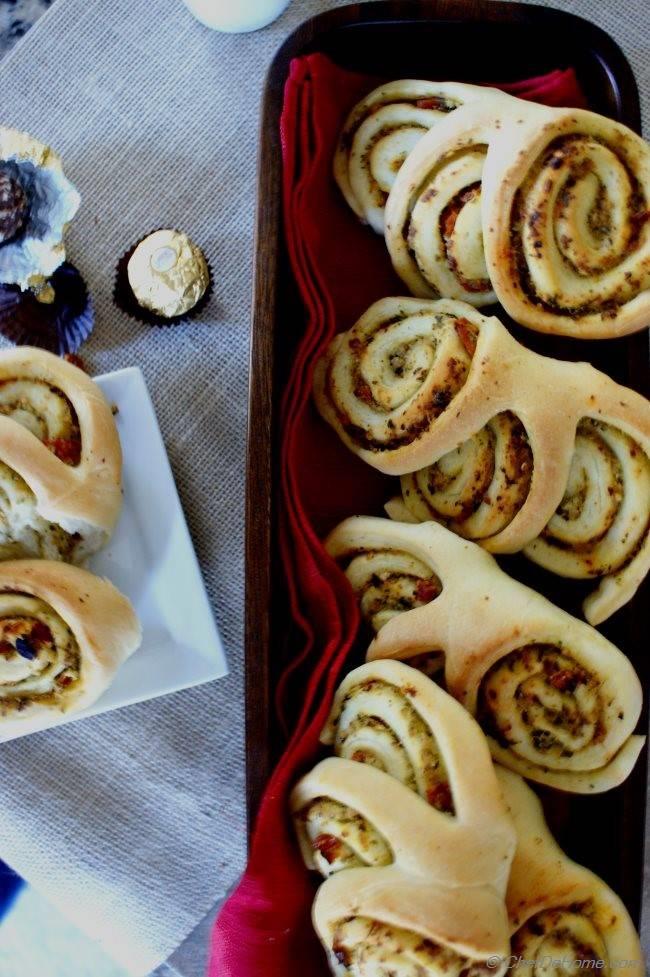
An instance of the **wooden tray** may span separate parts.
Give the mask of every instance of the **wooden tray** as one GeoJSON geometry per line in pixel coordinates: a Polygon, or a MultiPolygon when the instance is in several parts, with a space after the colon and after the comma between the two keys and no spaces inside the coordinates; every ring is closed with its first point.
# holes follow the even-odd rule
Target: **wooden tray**
{"type": "MultiPolygon", "coordinates": [[[[263,103],[259,167],[256,260],[251,359],[247,476],[246,591],[246,659],[248,810],[251,824],[266,782],[285,741],[274,713],[273,694],[277,678],[298,640],[290,617],[277,544],[278,415],[287,374],[305,320],[288,262],[282,224],[282,174],[279,127],[283,90],[291,58],[319,50],[344,68],[384,78],[417,77],[468,81],[480,80],[509,81],[541,74],[557,67],[574,66],[591,108],[641,131],[638,93],[633,74],[620,49],[606,33],[580,18],[557,10],[524,4],[461,0],[391,0],[342,7],[319,15],[300,26],[279,49],[268,74],[263,103]]],[[[636,921],[640,915],[647,772],[645,753],[623,787],[597,797],[566,796],[551,792],[550,816],[559,841],[572,857],[596,871],[622,896],[636,921]]],[[[587,359],[627,385],[647,392],[647,337],[643,333],[618,341],[579,342],[512,329],[524,344],[545,353],[571,359],[587,359]]],[[[644,603],[649,587],[643,586],[634,600],[602,627],[603,632],[630,656],[647,693],[650,671],[644,603]]],[[[578,616],[585,583],[553,578],[519,556],[499,560],[505,569],[578,616]]],[[[647,703],[640,728],[647,729],[647,703]]]]}

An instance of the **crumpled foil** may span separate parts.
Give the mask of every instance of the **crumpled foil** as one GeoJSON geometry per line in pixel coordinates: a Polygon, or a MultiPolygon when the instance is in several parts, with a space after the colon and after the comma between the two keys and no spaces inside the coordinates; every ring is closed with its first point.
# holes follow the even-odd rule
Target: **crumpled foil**
{"type": "Polygon", "coordinates": [[[0,244],[0,284],[16,284],[23,290],[41,286],[65,260],[64,235],[68,224],[77,212],[81,199],[79,193],[63,173],[60,156],[49,147],[23,132],[0,126],[0,168],[10,177],[18,181],[27,199],[28,211],[20,231],[13,238],[0,244]]]}

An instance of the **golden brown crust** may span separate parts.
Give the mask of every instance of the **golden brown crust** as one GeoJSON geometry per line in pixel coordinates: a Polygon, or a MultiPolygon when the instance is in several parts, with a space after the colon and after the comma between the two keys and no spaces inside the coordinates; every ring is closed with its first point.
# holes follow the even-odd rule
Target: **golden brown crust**
{"type": "Polygon", "coordinates": [[[46,351],[29,347],[18,347],[0,351],[0,384],[15,378],[39,381],[61,391],[72,405],[78,421],[81,444],[81,456],[78,464],[70,465],[61,460],[30,431],[9,417],[0,415],[0,459],[22,477],[36,497],[38,511],[44,518],[62,525],[68,532],[98,531],[107,538],[113,530],[121,508],[121,449],[111,409],[99,388],[82,370],[46,351]]]}
{"type": "Polygon", "coordinates": [[[141,640],[141,627],[130,602],[108,580],[100,578],[83,569],[59,562],[40,560],[20,560],[0,563],[0,593],[12,592],[33,595],[51,607],[71,631],[80,652],[80,680],[70,687],[70,694],[52,706],[35,701],[18,710],[13,710],[0,719],[0,740],[9,733],[30,731],[41,728],[52,714],[78,712],[92,704],[107,688],[120,665],[137,649],[141,640]]]}
{"type": "Polygon", "coordinates": [[[524,974],[548,974],[548,958],[595,959],[593,964],[585,963],[584,967],[609,974],[619,961],[629,961],[625,971],[636,977],[641,977],[645,972],[642,950],[633,923],[621,900],[593,873],[570,860],[558,846],[547,827],[540,802],[518,775],[497,766],[496,770],[503,794],[517,831],[517,848],[508,884],[507,903],[513,933],[511,954],[531,963],[514,964],[513,973],[518,977],[524,974]],[[599,958],[604,963],[595,965],[599,958]]]}
{"type": "Polygon", "coordinates": [[[430,602],[392,617],[380,630],[368,650],[368,659],[393,658],[407,660],[432,651],[444,652],[446,687],[481,723],[490,736],[490,748],[495,758],[531,779],[573,792],[586,793],[605,791],[623,781],[630,772],[644,743],[643,737],[632,736],[640,714],[642,697],[639,681],[628,659],[598,632],[551,604],[543,597],[504,574],[487,552],[434,523],[410,525],[369,517],[354,517],[340,524],[326,540],[329,554],[344,564],[362,552],[405,551],[430,568],[442,584],[442,592],[430,602]]]}

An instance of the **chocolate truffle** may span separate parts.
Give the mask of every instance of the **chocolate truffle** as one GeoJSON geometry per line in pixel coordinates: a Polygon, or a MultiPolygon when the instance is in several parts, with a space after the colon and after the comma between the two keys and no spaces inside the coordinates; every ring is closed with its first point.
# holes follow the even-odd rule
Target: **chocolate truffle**
{"type": "Polygon", "coordinates": [[[23,226],[26,220],[28,211],[28,201],[20,182],[5,169],[0,169],[0,244],[12,239],[23,226]]]}
{"type": "Polygon", "coordinates": [[[172,319],[183,315],[195,307],[204,295],[209,285],[209,269],[203,253],[186,234],[172,229],[154,231],[139,243],[128,261],[127,270],[129,284],[138,305],[162,317],[172,319]]]}

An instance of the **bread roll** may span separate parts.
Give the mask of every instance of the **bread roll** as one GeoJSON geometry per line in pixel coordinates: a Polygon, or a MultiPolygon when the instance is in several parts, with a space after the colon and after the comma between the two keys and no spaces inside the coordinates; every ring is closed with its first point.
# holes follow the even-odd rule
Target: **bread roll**
{"type": "Polygon", "coordinates": [[[334,176],[348,204],[357,216],[379,233],[383,233],[385,203],[400,167],[411,151],[426,132],[463,104],[486,97],[486,88],[452,82],[446,83],[407,79],[388,82],[375,89],[354,106],[347,118],[340,135],[334,159],[334,176]]]}
{"type": "Polygon", "coordinates": [[[621,336],[647,327],[650,316],[650,147],[640,136],[618,122],[585,110],[544,107],[488,89],[483,98],[466,103],[420,139],[397,174],[386,205],[385,236],[394,266],[414,296],[462,299],[478,307],[498,300],[517,323],[537,331],[593,339],[621,336]]]}
{"type": "Polygon", "coordinates": [[[570,860],[559,847],[549,832],[539,800],[521,778],[507,770],[496,767],[505,800],[517,830],[517,846],[506,897],[513,932],[509,972],[516,977],[549,977],[567,973],[572,964],[577,972],[587,970],[610,974],[623,967],[630,977],[642,977],[645,973],[643,954],[634,925],[621,899],[595,874],[570,860]]]}
{"type": "Polygon", "coordinates": [[[77,567],[46,560],[21,560],[0,563],[0,740],[42,728],[62,714],[76,713],[92,705],[109,686],[118,668],[140,646],[141,628],[131,604],[111,583],[77,567]]]}
{"type": "Polygon", "coordinates": [[[522,124],[504,128],[487,153],[482,185],[485,256],[489,276],[499,301],[515,321],[536,331],[593,339],[617,337],[646,328],[650,321],[650,146],[638,135],[618,122],[585,110],[537,108],[521,112],[522,124]]]}
{"type": "Polygon", "coordinates": [[[393,658],[409,661],[429,652],[443,653],[446,688],[479,722],[487,736],[494,759],[534,781],[575,793],[594,793],[608,790],[626,780],[644,744],[644,737],[633,735],[641,712],[642,692],[638,678],[627,657],[597,631],[551,604],[545,598],[507,576],[488,553],[433,522],[410,525],[369,517],[354,517],[341,523],[326,540],[326,549],[345,568],[365,553],[372,554],[377,564],[397,553],[410,556],[427,569],[425,579],[435,575],[440,586],[430,601],[392,616],[379,630],[368,651],[368,660],[393,658]]]}
{"type": "Polygon", "coordinates": [[[413,295],[425,298],[459,299],[479,307],[497,302],[487,266],[483,240],[482,178],[488,147],[522,104],[534,116],[541,107],[528,104],[492,89],[483,89],[483,97],[464,106],[424,136],[409,155],[394,181],[386,206],[385,231],[386,244],[394,267],[413,295]]]}
{"type": "Polygon", "coordinates": [[[380,471],[402,476],[403,505],[390,502],[389,513],[396,519],[434,518],[495,553],[524,550],[529,557],[563,576],[599,579],[598,588],[584,602],[588,621],[597,625],[629,600],[650,568],[650,404],[641,395],[618,384],[588,364],[566,362],[539,355],[516,342],[501,323],[460,302],[389,298],[375,303],[348,332],[337,336],[315,370],[314,389],[317,408],[351,450],[380,471]]]}
{"type": "Polygon", "coordinates": [[[379,963],[401,976],[465,972],[495,954],[504,958],[504,965],[494,970],[501,974],[507,958],[503,905],[514,842],[513,827],[505,812],[486,742],[477,724],[459,704],[420,672],[399,662],[379,661],[354,669],[341,683],[322,740],[333,747],[337,757],[323,761],[297,785],[292,794],[291,806],[305,862],[327,878],[315,900],[313,918],[336,974],[356,973],[370,977],[379,963]]]}
{"type": "Polygon", "coordinates": [[[121,509],[121,448],[111,409],[99,388],[82,370],[46,351],[27,347],[0,350],[0,558],[31,556],[79,563],[106,543],[113,530],[121,509]]]}

